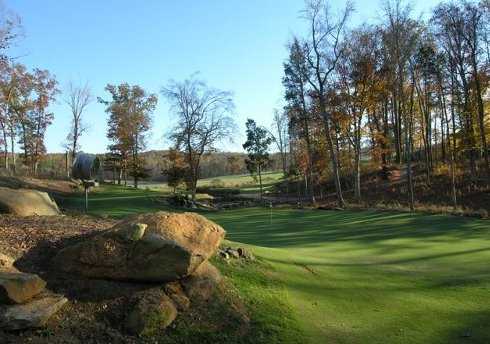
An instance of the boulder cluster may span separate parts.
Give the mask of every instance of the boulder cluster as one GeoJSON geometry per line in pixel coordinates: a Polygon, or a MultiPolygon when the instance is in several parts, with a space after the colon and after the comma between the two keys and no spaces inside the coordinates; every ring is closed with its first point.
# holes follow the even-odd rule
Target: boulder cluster
{"type": "Polygon", "coordinates": [[[248,261],[254,261],[255,259],[254,255],[251,252],[244,248],[240,247],[239,248],[225,247],[227,248],[219,249],[218,254],[218,256],[226,261],[227,261],[231,259],[235,259],[239,260],[240,259],[248,261]]]}
{"type": "Polygon", "coordinates": [[[217,251],[226,232],[220,226],[195,213],[177,213],[160,212],[156,213],[131,216],[109,229],[78,243],[63,249],[56,255],[53,261],[55,267],[64,272],[92,278],[134,282],[154,283],[156,287],[134,295],[130,301],[129,311],[125,320],[125,328],[133,335],[152,335],[153,331],[159,331],[170,325],[181,311],[188,309],[192,301],[207,301],[213,294],[215,288],[221,281],[221,276],[218,270],[208,261],[217,251]]]}
{"type": "Polygon", "coordinates": [[[14,266],[14,260],[6,255],[0,253],[0,328],[8,330],[17,330],[31,328],[41,327],[68,301],[65,297],[51,293],[45,289],[46,285],[45,281],[35,274],[25,273],[18,270],[14,266]]]}

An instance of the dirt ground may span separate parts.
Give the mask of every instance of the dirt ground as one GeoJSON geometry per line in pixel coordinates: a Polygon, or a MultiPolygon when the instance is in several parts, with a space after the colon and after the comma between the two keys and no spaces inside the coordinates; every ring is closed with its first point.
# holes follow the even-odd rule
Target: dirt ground
{"type": "Polygon", "coordinates": [[[76,190],[77,190],[78,186],[76,182],[68,180],[61,180],[41,179],[24,177],[0,176],[0,187],[7,187],[16,189],[21,188],[33,189],[46,192],[52,193],[63,194],[67,194],[71,193],[76,190]]]}

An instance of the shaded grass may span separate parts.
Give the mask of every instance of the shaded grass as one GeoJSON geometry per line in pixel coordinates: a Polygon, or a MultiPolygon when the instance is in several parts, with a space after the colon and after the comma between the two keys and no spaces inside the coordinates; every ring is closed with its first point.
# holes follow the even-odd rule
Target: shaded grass
{"type": "MultiPolygon", "coordinates": [[[[490,343],[490,300],[490,222],[451,216],[369,211],[333,211],[274,209],[271,218],[269,210],[257,208],[208,213],[204,215],[225,227],[229,240],[246,244],[264,263],[263,275],[255,279],[253,271],[241,270],[235,267],[228,272],[247,300],[259,300],[254,316],[269,324],[271,333],[278,333],[290,327],[303,331],[307,343],[490,343]],[[279,299],[285,302],[285,309],[293,309],[292,316],[285,310],[286,320],[282,322],[274,316],[283,311],[270,308],[270,303],[279,299]],[[262,285],[270,278],[280,280],[279,284],[272,283],[265,289],[262,285]],[[268,294],[277,295],[267,302],[268,294]]],[[[95,196],[101,198],[100,209],[94,209],[92,213],[119,216],[134,212],[159,210],[159,205],[144,196],[154,194],[136,191],[115,194],[113,199],[103,192],[95,196]]]]}

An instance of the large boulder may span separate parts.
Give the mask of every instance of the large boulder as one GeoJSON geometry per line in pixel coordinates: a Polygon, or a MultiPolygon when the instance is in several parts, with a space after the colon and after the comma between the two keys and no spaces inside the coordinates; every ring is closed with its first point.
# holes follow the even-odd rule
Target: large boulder
{"type": "Polygon", "coordinates": [[[177,213],[159,212],[132,216],[112,228],[98,235],[87,240],[66,248],[59,252],[54,261],[58,268],[66,272],[75,273],[94,278],[156,282],[166,282],[178,280],[193,273],[198,267],[215,253],[225,234],[224,230],[218,225],[200,215],[193,213],[177,213]]]}
{"type": "Polygon", "coordinates": [[[68,301],[65,297],[58,295],[45,295],[37,298],[26,304],[7,306],[0,306],[0,328],[8,330],[17,330],[31,328],[36,328],[44,326],[49,319],[68,301]]]}
{"type": "Polygon", "coordinates": [[[37,295],[45,288],[46,284],[47,283],[38,276],[39,275],[20,272],[11,267],[9,270],[0,270],[0,303],[6,304],[23,303],[37,295]]]}
{"type": "Polygon", "coordinates": [[[19,216],[30,216],[35,215],[44,216],[57,215],[61,214],[57,205],[50,197],[47,193],[28,189],[15,189],[0,187],[0,212],[12,214],[19,216]]]}

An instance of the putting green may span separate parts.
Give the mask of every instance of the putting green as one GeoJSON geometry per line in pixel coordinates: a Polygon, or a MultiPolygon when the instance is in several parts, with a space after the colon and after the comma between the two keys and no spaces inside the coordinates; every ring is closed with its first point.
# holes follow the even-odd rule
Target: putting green
{"type": "Polygon", "coordinates": [[[490,223],[473,219],[442,216],[368,211],[356,212],[343,211],[337,212],[310,210],[274,210],[271,219],[268,209],[244,209],[213,214],[208,216],[228,229],[228,239],[251,245],[256,254],[272,264],[287,290],[288,297],[308,338],[311,343],[490,343],[490,223]]]}

